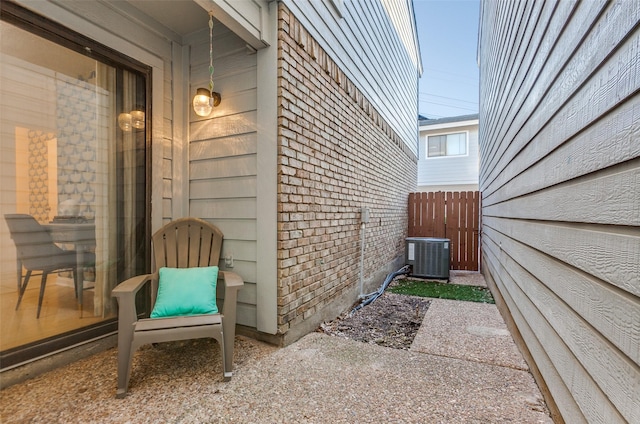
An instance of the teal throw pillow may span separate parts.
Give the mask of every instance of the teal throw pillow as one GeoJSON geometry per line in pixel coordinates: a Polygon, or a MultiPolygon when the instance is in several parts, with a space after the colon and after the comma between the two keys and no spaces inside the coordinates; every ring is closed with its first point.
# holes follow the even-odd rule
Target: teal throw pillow
{"type": "Polygon", "coordinates": [[[155,305],[151,314],[151,318],[158,318],[218,313],[216,301],[216,288],[218,272],[218,266],[210,267],[176,268],[161,267],[159,271],[159,287],[155,305]]]}

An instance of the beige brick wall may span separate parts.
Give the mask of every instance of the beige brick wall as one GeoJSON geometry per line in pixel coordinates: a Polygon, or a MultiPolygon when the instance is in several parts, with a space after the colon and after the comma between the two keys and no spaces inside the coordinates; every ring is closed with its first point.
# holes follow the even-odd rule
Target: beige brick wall
{"type": "Polygon", "coordinates": [[[404,241],[407,229],[407,195],[416,189],[417,159],[355,86],[310,36],[285,6],[280,5],[278,43],[278,332],[285,335],[285,344],[302,335],[324,320],[332,318],[339,313],[337,304],[347,307],[356,301],[359,287],[360,241],[361,234],[360,211],[363,206],[371,208],[371,219],[365,230],[365,252],[364,277],[370,287],[377,288],[404,253],[404,241]]]}

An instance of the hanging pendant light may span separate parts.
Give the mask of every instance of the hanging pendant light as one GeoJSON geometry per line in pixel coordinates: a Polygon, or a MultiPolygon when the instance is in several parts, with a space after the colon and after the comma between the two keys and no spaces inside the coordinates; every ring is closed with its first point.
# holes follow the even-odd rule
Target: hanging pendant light
{"type": "Polygon", "coordinates": [[[204,117],[209,115],[214,107],[220,105],[221,97],[219,93],[213,91],[214,86],[213,79],[213,74],[214,70],[213,63],[213,17],[212,13],[209,13],[209,88],[198,88],[193,99],[193,107],[196,114],[204,117]]]}

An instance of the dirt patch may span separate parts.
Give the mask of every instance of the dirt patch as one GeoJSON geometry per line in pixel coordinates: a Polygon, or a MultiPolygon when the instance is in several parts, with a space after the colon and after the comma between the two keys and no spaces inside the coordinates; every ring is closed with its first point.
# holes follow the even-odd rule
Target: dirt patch
{"type": "Polygon", "coordinates": [[[331,335],[382,346],[405,350],[409,349],[421,324],[425,314],[430,304],[430,300],[422,298],[386,292],[372,303],[354,312],[350,311],[332,321],[321,324],[319,331],[331,335]]]}

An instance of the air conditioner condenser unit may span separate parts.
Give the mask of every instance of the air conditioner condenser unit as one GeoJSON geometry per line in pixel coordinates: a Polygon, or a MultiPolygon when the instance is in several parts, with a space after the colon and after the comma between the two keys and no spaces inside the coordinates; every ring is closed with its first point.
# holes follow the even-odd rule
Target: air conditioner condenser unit
{"type": "Polygon", "coordinates": [[[406,250],[405,248],[406,264],[412,265],[412,275],[420,277],[425,277],[441,279],[449,279],[450,257],[450,240],[442,238],[429,238],[411,237],[406,239],[406,250]]]}

